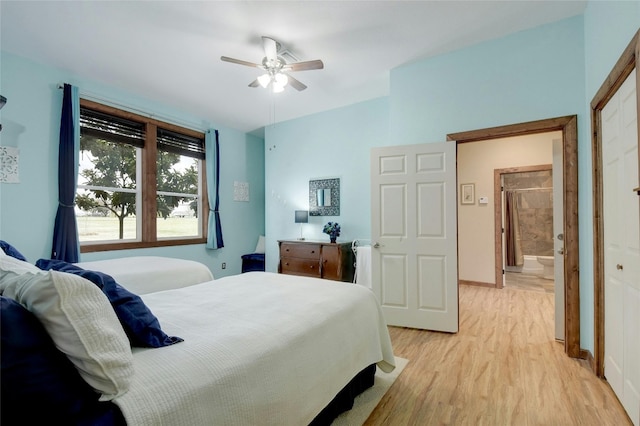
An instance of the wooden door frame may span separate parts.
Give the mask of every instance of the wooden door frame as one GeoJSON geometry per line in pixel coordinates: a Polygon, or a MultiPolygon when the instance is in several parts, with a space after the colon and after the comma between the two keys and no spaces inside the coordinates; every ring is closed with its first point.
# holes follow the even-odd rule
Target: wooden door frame
{"type": "Polygon", "coordinates": [[[542,165],[521,166],[499,169],[494,169],[494,222],[495,254],[495,276],[496,284],[495,286],[498,290],[503,288],[504,261],[503,254],[503,246],[502,242],[503,232],[502,233],[503,225],[502,190],[501,179],[503,174],[509,174],[522,173],[553,170],[553,164],[542,165]]]}
{"type": "MultiPolygon", "coordinates": [[[[604,377],[604,255],[603,187],[602,170],[602,138],[601,131],[602,127],[601,114],[603,109],[634,69],[640,70],[640,30],[638,30],[616,63],[591,102],[592,152],[593,194],[594,276],[594,358],[592,367],[597,377],[604,377]]],[[[638,134],[640,139],[640,80],[640,72],[636,72],[636,95],[638,118],[638,134]]],[[[638,162],[640,162],[640,149],[638,162]]]]}
{"type": "Polygon", "coordinates": [[[563,169],[565,260],[564,278],[565,282],[565,335],[564,350],[567,355],[574,358],[580,358],[582,354],[580,348],[579,262],[578,195],[578,164],[577,151],[578,147],[577,126],[577,115],[566,116],[515,124],[449,134],[446,140],[461,143],[465,143],[500,138],[550,132],[560,130],[562,134],[563,148],[563,169]]]}

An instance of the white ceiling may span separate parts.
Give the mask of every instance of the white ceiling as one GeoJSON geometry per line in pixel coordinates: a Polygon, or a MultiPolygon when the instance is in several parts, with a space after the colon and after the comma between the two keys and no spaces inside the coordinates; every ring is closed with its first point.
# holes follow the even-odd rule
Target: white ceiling
{"type": "Polygon", "coordinates": [[[0,45],[2,50],[67,70],[78,76],[106,84],[185,111],[217,124],[248,132],[259,131],[266,125],[382,96],[389,95],[389,71],[403,64],[583,13],[587,1],[200,1],[2,1],[0,5],[0,45]],[[261,74],[261,70],[220,61],[220,55],[260,63],[264,55],[260,36],[273,37],[301,60],[323,59],[325,69],[297,72],[292,75],[309,87],[300,93],[289,87],[280,95],[261,88],[249,88],[248,84],[261,74]]]}

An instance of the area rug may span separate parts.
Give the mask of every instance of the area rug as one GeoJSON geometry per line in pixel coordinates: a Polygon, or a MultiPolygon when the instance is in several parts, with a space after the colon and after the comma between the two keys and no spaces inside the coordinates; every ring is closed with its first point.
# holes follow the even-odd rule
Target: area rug
{"type": "Polygon", "coordinates": [[[337,417],[330,426],[362,426],[367,419],[408,363],[407,359],[395,357],[396,368],[390,373],[384,373],[378,368],[376,369],[374,385],[355,398],[353,408],[337,417]]]}

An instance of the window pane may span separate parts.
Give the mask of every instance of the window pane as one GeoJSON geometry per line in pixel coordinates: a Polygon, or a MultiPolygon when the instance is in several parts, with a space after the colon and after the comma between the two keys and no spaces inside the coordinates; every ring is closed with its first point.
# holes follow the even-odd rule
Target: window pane
{"type": "MultiPolygon", "coordinates": [[[[157,222],[157,236],[159,239],[164,238],[194,237],[200,236],[200,231],[201,227],[199,219],[196,214],[198,210],[196,206],[199,204],[197,198],[193,198],[180,201],[177,206],[173,209],[168,217],[158,217],[157,222]]],[[[166,203],[166,199],[172,197],[158,196],[158,205],[166,203]]]]}
{"type": "Polygon", "coordinates": [[[200,161],[194,158],[165,151],[158,151],[157,172],[157,192],[198,195],[199,169],[200,161]]]}
{"type": "Polygon", "coordinates": [[[201,200],[199,188],[201,161],[195,158],[165,151],[159,150],[157,166],[157,238],[201,237],[201,223],[197,215],[201,209],[201,200]]]}
{"type": "Polygon", "coordinates": [[[126,144],[107,140],[85,134],[81,136],[78,178],[78,189],[76,199],[76,215],[78,219],[80,241],[120,240],[124,239],[135,240],[137,236],[136,216],[137,190],[136,178],[138,152],[139,148],[126,144]]]}
{"type": "Polygon", "coordinates": [[[135,215],[131,214],[124,216],[121,214],[117,215],[111,210],[105,207],[101,207],[101,199],[105,198],[113,200],[134,198],[133,204],[135,204],[135,198],[136,194],[99,190],[78,189],[76,196],[76,217],[77,221],[79,238],[80,242],[118,240],[136,240],[137,236],[137,223],[135,215]]]}

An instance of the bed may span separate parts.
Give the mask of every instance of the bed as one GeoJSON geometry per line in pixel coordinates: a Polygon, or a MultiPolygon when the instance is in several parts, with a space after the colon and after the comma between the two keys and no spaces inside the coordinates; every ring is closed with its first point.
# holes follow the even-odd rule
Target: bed
{"type": "MultiPolygon", "coordinates": [[[[130,346],[130,360],[125,350],[120,386],[103,393],[93,404],[97,407],[90,422],[77,424],[179,425],[284,425],[330,424],[334,417],[352,404],[355,395],[371,385],[376,366],[387,373],[394,368],[393,352],[388,332],[377,300],[369,289],[353,284],[264,272],[249,272],[243,274],[186,285],[179,279],[175,288],[162,284],[163,290],[156,291],[145,281],[146,291],[138,297],[158,320],[164,334],[181,339],[158,348],[130,346]]],[[[7,268],[8,257],[0,253],[0,268],[3,274],[0,285],[4,297],[19,299],[18,292],[10,290],[25,276],[38,277],[48,273],[51,280],[75,280],[58,287],[66,289],[77,287],[88,291],[86,279],[68,272],[31,270],[32,265],[18,265],[29,272],[11,271],[17,261],[7,268]]],[[[105,329],[105,318],[111,315],[105,313],[95,319],[105,329]]],[[[115,325],[111,340],[122,340],[115,325]]],[[[116,282],[120,279],[117,266],[111,271],[116,282]]],[[[140,280],[147,280],[148,274],[143,271],[140,280]]],[[[150,265],[160,259],[148,259],[150,265]]],[[[95,262],[91,267],[100,268],[95,262]]]]}
{"type": "Polygon", "coordinates": [[[130,257],[76,263],[76,265],[86,270],[97,270],[113,276],[119,284],[138,295],[170,289],[175,289],[213,280],[214,278],[209,268],[202,263],[190,260],[158,256],[134,256],[130,257]]]}

